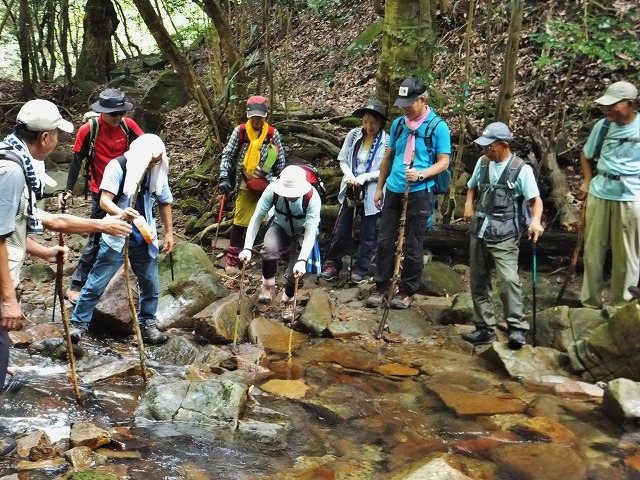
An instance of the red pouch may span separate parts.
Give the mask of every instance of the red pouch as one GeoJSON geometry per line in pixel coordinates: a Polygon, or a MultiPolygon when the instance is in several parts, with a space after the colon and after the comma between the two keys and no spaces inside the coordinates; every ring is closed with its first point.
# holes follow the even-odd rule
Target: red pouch
{"type": "Polygon", "coordinates": [[[269,182],[266,178],[256,177],[249,177],[245,179],[246,185],[248,190],[256,192],[263,192],[269,184],[269,182]]]}

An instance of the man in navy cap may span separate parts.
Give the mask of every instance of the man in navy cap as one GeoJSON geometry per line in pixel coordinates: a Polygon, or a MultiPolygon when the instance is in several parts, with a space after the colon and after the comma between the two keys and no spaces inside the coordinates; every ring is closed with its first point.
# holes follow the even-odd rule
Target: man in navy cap
{"type": "Polygon", "coordinates": [[[468,186],[464,212],[464,220],[471,221],[470,234],[470,283],[476,330],[462,335],[463,339],[477,345],[491,343],[497,339],[494,330],[496,323],[493,306],[491,287],[491,266],[495,267],[505,318],[509,328],[508,346],[513,349],[520,349],[526,342],[526,335],[530,325],[524,320],[522,291],[518,273],[519,242],[522,232],[528,229],[529,237],[534,243],[544,230],[540,222],[543,206],[532,168],[512,152],[509,143],[513,138],[509,128],[504,123],[496,122],[489,125],[475,142],[483,148],[483,154],[477,162],[468,186]]]}
{"type": "Polygon", "coordinates": [[[404,260],[399,285],[399,290],[392,300],[390,307],[400,309],[409,308],[420,285],[423,267],[423,244],[428,228],[428,219],[433,214],[435,177],[448,168],[451,152],[449,127],[427,104],[428,94],[425,84],[416,78],[409,78],[402,83],[394,106],[402,108],[404,115],[394,121],[391,128],[389,144],[381,163],[374,201],[378,209],[382,210],[380,222],[381,227],[378,241],[375,274],[376,289],[366,302],[368,307],[377,307],[383,304],[394,271],[394,256],[388,253],[393,252],[399,229],[405,191],[409,183],[405,229],[404,260]]]}
{"type": "Polygon", "coordinates": [[[632,299],[632,294],[626,289],[637,284],[640,271],[640,119],[637,110],[638,89],[629,82],[619,81],[610,85],[603,96],[594,101],[600,106],[605,117],[595,124],[581,153],[581,162],[584,178],[580,193],[587,201],[584,252],[584,274],[581,298],[582,306],[600,309],[603,305],[602,293],[604,284],[603,268],[607,251],[611,249],[612,266],[609,305],[615,308],[623,306],[632,299]],[[597,160],[595,170],[591,160],[597,160]]]}

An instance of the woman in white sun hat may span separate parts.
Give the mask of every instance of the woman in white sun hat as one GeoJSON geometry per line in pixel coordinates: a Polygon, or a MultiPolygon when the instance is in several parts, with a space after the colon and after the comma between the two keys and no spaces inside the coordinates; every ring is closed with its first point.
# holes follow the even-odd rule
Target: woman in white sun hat
{"type": "Polygon", "coordinates": [[[283,170],[279,178],[267,187],[260,198],[248,227],[244,248],[239,255],[239,261],[248,262],[251,258],[251,252],[260,224],[271,208],[275,207],[275,213],[264,237],[264,246],[261,252],[262,258],[262,286],[258,299],[258,303],[270,303],[275,295],[277,265],[282,247],[288,244],[300,248],[291,248],[291,258],[286,274],[286,283],[281,302],[282,319],[286,321],[292,321],[294,316],[293,303],[295,277],[300,277],[306,273],[306,264],[314,244],[320,220],[321,199],[315,188],[307,181],[305,169],[291,164],[283,170]]]}

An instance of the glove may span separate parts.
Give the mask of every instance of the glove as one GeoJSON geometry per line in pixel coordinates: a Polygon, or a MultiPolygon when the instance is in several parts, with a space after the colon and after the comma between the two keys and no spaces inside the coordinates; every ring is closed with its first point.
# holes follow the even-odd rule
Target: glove
{"type": "Polygon", "coordinates": [[[248,263],[251,259],[252,253],[250,249],[244,249],[238,254],[238,259],[242,262],[248,263]]]}
{"type": "Polygon", "coordinates": [[[306,261],[304,260],[298,260],[295,264],[293,268],[293,274],[298,277],[299,277],[303,276],[306,272],[306,261]]]}
{"type": "Polygon", "coordinates": [[[232,187],[230,182],[228,178],[224,177],[221,177],[220,179],[218,188],[223,194],[227,195],[231,194],[232,190],[232,187]]]}
{"type": "Polygon", "coordinates": [[[365,185],[363,184],[370,180],[370,174],[368,173],[363,173],[355,177],[355,181],[360,185],[365,185]]]}

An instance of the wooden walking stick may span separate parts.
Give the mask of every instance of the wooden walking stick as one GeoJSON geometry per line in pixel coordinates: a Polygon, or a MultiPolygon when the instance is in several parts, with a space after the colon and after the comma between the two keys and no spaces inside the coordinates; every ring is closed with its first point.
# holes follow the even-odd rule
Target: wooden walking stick
{"type": "Polygon", "coordinates": [[[586,220],[587,201],[585,200],[580,211],[580,222],[576,244],[571,258],[571,262],[555,303],[555,307],[559,305],[561,301],[567,286],[570,280],[573,276],[575,272],[580,254],[584,241],[584,235],[586,220]]]}
{"type": "Polygon", "coordinates": [[[299,283],[299,277],[296,276],[294,282],[293,308],[293,317],[291,322],[288,343],[288,362],[290,363],[292,360],[292,350],[293,328],[296,317],[297,298],[297,294],[299,283]]]}
{"type": "MultiPolygon", "coordinates": [[[[141,330],[138,321],[138,316],[136,307],[133,300],[133,294],[131,284],[131,280],[129,271],[130,267],[129,252],[129,237],[125,238],[124,254],[124,274],[128,297],[129,306],[132,313],[134,331],[136,335],[140,359],[141,373],[145,386],[146,386],[148,379],[146,368],[144,345],[141,330]]],[[[136,189],[131,201],[131,208],[134,208],[141,186],[149,171],[148,166],[136,185],[136,189]]]]}
{"type": "Polygon", "coordinates": [[[247,262],[246,261],[242,261],[241,273],[240,278],[240,282],[239,297],[237,306],[236,315],[234,326],[234,330],[233,345],[237,345],[238,332],[239,326],[239,321],[241,313],[241,307],[243,291],[245,270],[247,262]]]}
{"type": "Polygon", "coordinates": [[[532,331],[533,337],[533,346],[535,349],[536,345],[537,324],[536,319],[537,297],[537,260],[536,245],[536,241],[533,241],[532,246],[532,253],[533,257],[532,260],[533,264],[532,273],[532,321],[533,327],[532,331]]]}
{"type": "MultiPolygon", "coordinates": [[[[67,352],[69,363],[71,380],[78,405],[82,405],[82,399],[78,385],[77,380],[75,364],[75,359],[73,351],[73,346],[71,338],[69,322],[65,305],[62,287],[64,260],[64,256],[63,252],[58,252],[57,257],[56,284],[56,293],[59,297],[59,302],[61,311],[62,321],[67,348],[67,352]]],[[[59,246],[64,247],[64,240],[63,233],[59,233],[59,246]]],[[[55,305],[54,307],[54,315],[55,313],[55,305]]]]}
{"type": "MultiPolygon", "coordinates": [[[[407,183],[402,202],[402,208],[400,217],[398,237],[396,246],[395,261],[394,269],[386,300],[383,306],[383,315],[378,327],[376,335],[376,339],[380,339],[382,335],[388,317],[390,305],[394,295],[398,283],[398,279],[403,261],[403,254],[405,239],[405,229],[409,194],[411,184],[407,179],[407,183]]],[[[409,168],[413,168],[413,157],[409,168]]]]}

